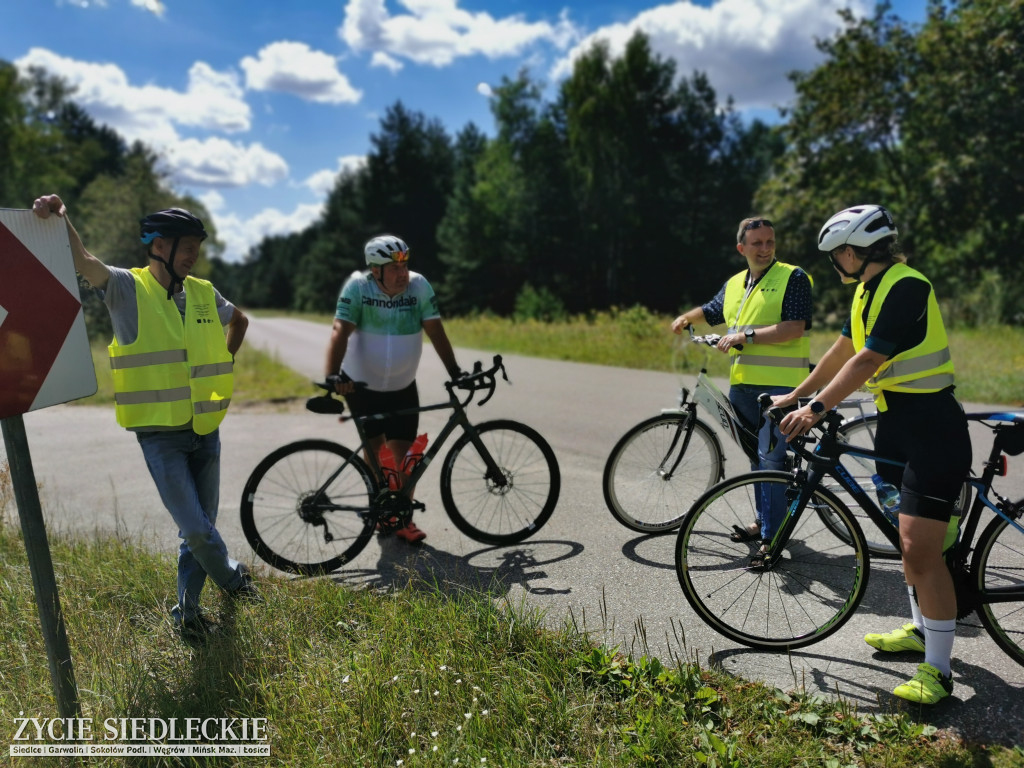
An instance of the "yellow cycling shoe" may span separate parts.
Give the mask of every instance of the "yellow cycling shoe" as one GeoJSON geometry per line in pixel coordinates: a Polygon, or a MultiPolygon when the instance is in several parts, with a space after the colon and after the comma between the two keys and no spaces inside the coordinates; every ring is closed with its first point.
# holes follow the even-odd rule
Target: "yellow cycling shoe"
{"type": "Polygon", "coordinates": [[[925,652],[925,639],[923,633],[911,622],[894,631],[882,634],[870,633],[864,636],[865,643],[877,649],[886,652],[897,652],[910,651],[925,652]]]}
{"type": "Polygon", "coordinates": [[[918,673],[909,681],[896,687],[892,693],[903,699],[917,703],[928,704],[933,704],[951,695],[953,685],[950,677],[945,676],[931,664],[923,663],[918,666],[918,673]]]}

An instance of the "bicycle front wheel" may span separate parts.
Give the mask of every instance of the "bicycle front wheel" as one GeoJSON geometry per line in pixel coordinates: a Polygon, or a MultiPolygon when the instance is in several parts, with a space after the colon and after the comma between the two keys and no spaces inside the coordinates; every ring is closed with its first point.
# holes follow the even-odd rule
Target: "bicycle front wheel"
{"type": "MultiPolygon", "coordinates": [[[[678,527],[690,506],[700,494],[723,477],[725,467],[719,440],[710,427],[689,412],[677,414],[664,414],[647,419],[629,430],[614,447],[605,465],[603,477],[603,488],[606,505],[616,519],[627,528],[642,533],[667,533],[678,527]]],[[[755,518],[751,517],[742,526],[748,526],[755,518]]]]}
{"type": "MultiPolygon", "coordinates": [[[[971,572],[975,577],[981,603],[977,610],[982,623],[997,645],[1018,663],[1024,665],[1024,534],[1000,516],[989,523],[980,537],[973,559],[971,572]]],[[[1022,500],[1017,502],[1018,509],[1024,504],[1022,500]]]]}
{"type": "Polygon", "coordinates": [[[374,519],[370,513],[370,502],[377,492],[376,480],[365,462],[346,447],[324,440],[305,440],[286,445],[269,454],[254,470],[244,487],[241,505],[242,530],[257,555],[274,567],[287,572],[305,575],[321,575],[338,569],[358,554],[368,544],[374,529],[374,519]]]}
{"type": "Polygon", "coordinates": [[[560,491],[560,472],[554,453],[542,436],[530,427],[514,421],[496,420],[475,426],[461,436],[446,456],[441,475],[441,492],[443,505],[455,526],[463,533],[477,541],[492,544],[512,544],[526,539],[542,527],[553,513],[560,491]],[[490,470],[481,450],[485,451],[500,473],[496,478],[490,470]]]}
{"type": "Polygon", "coordinates": [[[794,505],[801,489],[786,472],[762,471],[727,479],[707,491],[694,505],[681,526],[676,544],[676,571],[686,599],[701,618],[722,635],[750,647],[769,650],[804,647],[827,637],[842,627],[856,609],[864,593],[869,575],[865,538],[849,509],[831,492],[819,487],[799,515],[790,537],[769,568],[758,568],[750,561],[761,543],[736,543],[730,537],[734,525],[745,525],[753,518],[758,494],[782,484],[788,504],[794,505]],[[843,536],[824,523],[820,512],[827,511],[834,525],[842,527],[843,536]]]}

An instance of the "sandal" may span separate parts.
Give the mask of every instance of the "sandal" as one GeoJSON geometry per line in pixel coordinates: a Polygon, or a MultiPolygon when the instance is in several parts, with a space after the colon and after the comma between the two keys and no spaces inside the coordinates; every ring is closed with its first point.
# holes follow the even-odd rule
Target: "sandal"
{"type": "Polygon", "coordinates": [[[759,541],[761,537],[760,527],[756,524],[752,524],[756,526],[756,530],[752,532],[749,528],[742,528],[737,525],[732,525],[733,531],[730,535],[730,540],[739,543],[754,541],[759,541]]]}

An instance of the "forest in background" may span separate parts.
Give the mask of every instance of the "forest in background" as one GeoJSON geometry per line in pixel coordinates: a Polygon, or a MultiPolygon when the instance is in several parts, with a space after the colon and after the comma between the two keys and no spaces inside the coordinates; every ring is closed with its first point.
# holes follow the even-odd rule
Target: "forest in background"
{"type": "MultiPolygon", "coordinates": [[[[743,265],[734,247],[737,222],[746,215],[764,215],[775,221],[779,259],[803,266],[815,277],[816,319],[835,321],[850,298],[814,245],[819,227],[835,210],[863,202],[880,202],[894,212],[905,252],[935,285],[949,323],[975,325],[1024,322],[1024,263],[1019,255],[1024,223],[1024,0],[931,0],[924,24],[908,25],[883,4],[866,20],[844,14],[841,34],[818,43],[824,62],[812,71],[791,74],[797,98],[774,125],[742,119],[702,72],[680,73],[638,33],[618,58],[598,44],[576,62],[572,74],[545,100],[545,84],[526,71],[504,78],[492,97],[493,132],[469,123],[453,137],[437,119],[394,103],[382,118],[363,167],[339,175],[319,219],[301,233],[263,239],[241,263],[226,263],[213,226],[201,272],[240,306],[330,312],[345,276],[363,266],[362,244],[372,235],[392,231],[410,244],[414,267],[434,284],[446,316],[479,313],[550,319],[636,305],[667,314],[702,303],[743,265]]],[[[0,207],[26,208],[37,194],[56,190],[67,201],[88,248],[112,265],[144,265],[137,220],[148,211],[180,204],[213,224],[200,201],[175,191],[160,171],[159,156],[89,118],[66,85],[38,70],[23,78],[9,62],[0,64],[0,207]]],[[[107,334],[106,315],[89,298],[90,331],[107,334]]]]}

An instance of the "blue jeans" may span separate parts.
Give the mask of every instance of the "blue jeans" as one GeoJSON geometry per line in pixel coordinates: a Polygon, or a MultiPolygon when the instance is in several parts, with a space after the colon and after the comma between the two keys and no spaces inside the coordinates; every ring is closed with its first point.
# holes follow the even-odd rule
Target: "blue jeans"
{"type": "Polygon", "coordinates": [[[176,624],[194,619],[199,612],[199,598],[207,576],[225,590],[231,591],[241,586],[243,579],[238,562],[228,556],[226,546],[215,526],[219,501],[219,485],[220,443],[218,430],[206,435],[198,435],[190,429],[175,431],[136,432],[148,467],[165,506],[179,529],[181,542],[178,557],[177,592],[178,604],[170,611],[176,624]]]}
{"type": "MultiPolygon", "coordinates": [[[[773,483],[767,489],[763,484],[757,498],[757,515],[761,528],[761,539],[770,539],[779,528],[786,512],[785,487],[782,483],[773,483]]],[[[730,388],[729,399],[734,409],[751,431],[756,430],[761,410],[756,399],[762,393],[773,395],[785,394],[792,391],[793,387],[761,386],[737,384],[730,388]]],[[[758,462],[751,462],[751,469],[784,470],[787,463],[786,458],[787,448],[784,437],[767,418],[758,435],[758,462]],[[774,449],[769,451],[770,439],[774,431],[776,442],[774,449]]]]}

